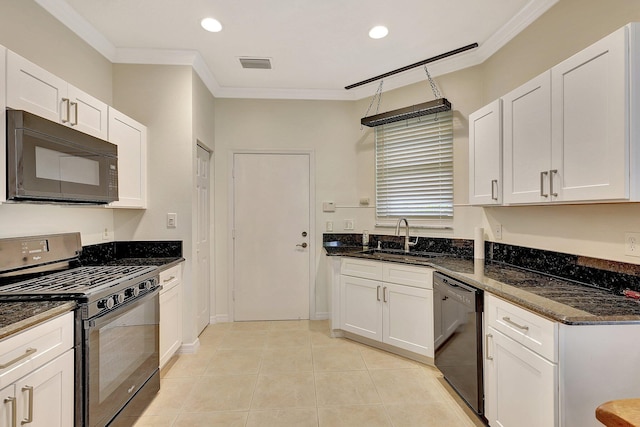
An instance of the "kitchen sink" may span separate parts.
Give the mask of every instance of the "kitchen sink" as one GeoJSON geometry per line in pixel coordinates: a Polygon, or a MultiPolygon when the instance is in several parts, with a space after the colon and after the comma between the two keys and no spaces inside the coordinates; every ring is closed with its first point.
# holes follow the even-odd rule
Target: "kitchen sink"
{"type": "Polygon", "coordinates": [[[385,260],[386,259],[390,260],[411,261],[418,260],[424,258],[432,258],[443,255],[443,254],[432,252],[414,251],[406,252],[400,249],[369,249],[358,253],[385,260]]]}

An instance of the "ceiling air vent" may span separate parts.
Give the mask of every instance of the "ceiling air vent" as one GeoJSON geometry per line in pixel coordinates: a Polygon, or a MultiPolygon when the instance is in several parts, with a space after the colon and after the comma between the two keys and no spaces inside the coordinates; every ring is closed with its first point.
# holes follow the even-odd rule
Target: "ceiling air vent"
{"type": "Polygon", "coordinates": [[[239,60],[243,68],[248,69],[272,69],[270,58],[260,58],[240,57],[239,60]]]}

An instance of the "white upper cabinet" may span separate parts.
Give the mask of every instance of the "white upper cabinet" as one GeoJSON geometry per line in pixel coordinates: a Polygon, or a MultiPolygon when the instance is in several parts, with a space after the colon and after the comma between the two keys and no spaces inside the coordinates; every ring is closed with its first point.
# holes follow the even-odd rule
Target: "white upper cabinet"
{"type": "Polygon", "coordinates": [[[0,202],[6,201],[6,190],[7,186],[6,179],[6,166],[7,162],[6,155],[6,86],[4,83],[6,82],[6,48],[0,45],[0,202]]]}
{"type": "Polygon", "coordinates": [[[27,111],[55,122],[61,123],[83,132],[103,139],[107,139],[107,105],[40,67],[11,51],[7,51],[6,60],[6,75],[7,90],[6,97],[7,107],[27,111]]]}
{"type": "MultiPolygon", "coordinates": [[[[640,85],[634,82],[640,78],[640,37],[637,23],[632,23],[602,39],[502,97],[503,187],[503,204],[527,204],[640,201],[640,121],[633,120],[640,108],[640,85]]],[[[470,116],[470,200],[471,204],[488,205],[485,171],[490,170],[495,163],[478,145],[477,112],[470,116]]],[[[493,103],[483,109],[491,110],[493,103]]]]}
{"type": "Polygon", "coordinates": [[[551,168],[551,72],[547,71],[506,95],[502,98],[504,118],[503,127],[504,157],[504,186],[503,199],[505,204],[518,203],[533,203],[546,202],[550,201],[549,180],[549,172],[551,168]]]}
{"type": "Polygon", "coordinates": [[[629,30],[631,26],[622,28],[552,68],[552,159],[551,178],[558,200],[568,201],[629,199],[630,195],[629,188],[630,157],[629,146],[630,105],[629,101],[630,75],[629,59],[637,56],[637,52],[629,53],[629,30]]]}
{"type": "Polygon", "coordinates": [[[147,201],[147,128],[141,124],[109,106],[108,125],[108,141],[118,146],[118,186],[119,200],[108,205],[109,207],[146,209],[147,201]]]}
{"type": "Polygon", "coordinates": [[[498,205],[502,203],[502,121],[501,100],[499,99],[469,115],[469,203],[473,205],[498,205]]]}

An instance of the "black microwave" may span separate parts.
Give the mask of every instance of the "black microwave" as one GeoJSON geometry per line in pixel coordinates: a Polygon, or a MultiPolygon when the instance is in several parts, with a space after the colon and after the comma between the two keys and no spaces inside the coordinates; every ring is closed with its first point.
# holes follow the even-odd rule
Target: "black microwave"
{"type": "Polygon", "coordinates": [[[14,201],[28,201],[94,204],[105,204],[118,200],[118,175],[117,146],[106,141],[24,111],[7,109],[6,113],[7,129],[7,199],[14,201]]]}

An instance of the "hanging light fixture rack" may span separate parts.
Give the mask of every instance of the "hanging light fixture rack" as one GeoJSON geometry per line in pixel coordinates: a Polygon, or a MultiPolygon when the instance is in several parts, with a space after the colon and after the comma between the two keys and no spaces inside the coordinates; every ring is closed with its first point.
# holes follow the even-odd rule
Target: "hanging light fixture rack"
{"type": "Polygon", "coordinates": [[[445,98],[440,98],[435,100],[399,109],[362,118],[360,123],[365,126],[373,127],[404,120],[427,115],[451,110],[451,103],[445,98]]]}

